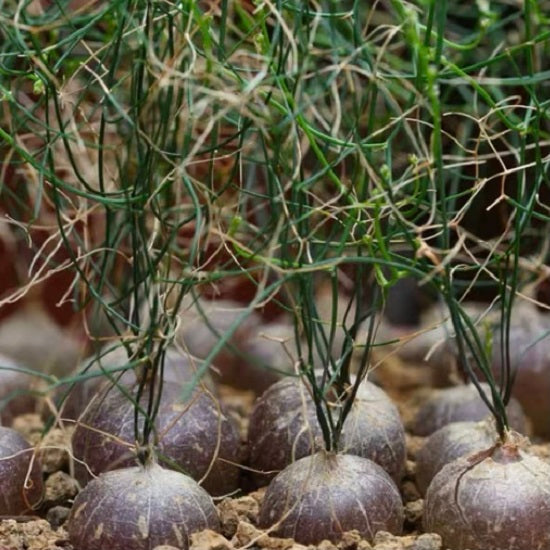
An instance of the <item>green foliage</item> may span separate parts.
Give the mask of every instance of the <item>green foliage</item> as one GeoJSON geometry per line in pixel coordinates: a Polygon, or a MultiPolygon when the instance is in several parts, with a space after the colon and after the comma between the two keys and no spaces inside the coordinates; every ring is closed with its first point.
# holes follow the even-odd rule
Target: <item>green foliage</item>
{"type": "MultiPolygon", "coordinates": [[[[50,230],[69,254],[75,275],[75,303],[82,309],[94,301],[134,354],[161,370],[163,351],[173,338],[179,305],[185,295],[234,277],[243,277],[258,288],[249,310],[275,296],[295,317],[297,334],[302,335],[301,370],[313,382],[314,355],[321,356],[325,374],[315,396],[328,447],[334,447],[357,386],[351,379],[353,350],[362,349],[358,381],[366,374],[379,314],[389,289],[404,276],[412,276],[436,290],[448,306],[457,337],[466,372],[476,381],[475,364],[493,388],[494,412],[503,431],[510,383],[497,386],[490,369],[487,345],[460,305],[480,286],[498,296],[506,332],[517,293],[542,272],[548,243],[548,98],[549,54],[548,2],[424,1],[211,1],[116,0],[112,2],[32,1],[0,3],[0,132],[3,154],[16,172],[4,173],[1,191],[15,218],[28,226],[39,223],[53,207],[58,224],[50,230]],[[319,313],[318,281],[329,280],[332,304],[328,320],[319,313]],[[344,318],[337,311],[341,278],[346,277],[352,290],[344,318]],[[324,394],[335,383],[343,402],[340,416],[334,416],[324,394]],[[333,358],[332,351],[338,328],[345,332],[343,348],[333,358]]],[[[148,415],[154,417],[160,388],[151,397],[148,415]]]]}

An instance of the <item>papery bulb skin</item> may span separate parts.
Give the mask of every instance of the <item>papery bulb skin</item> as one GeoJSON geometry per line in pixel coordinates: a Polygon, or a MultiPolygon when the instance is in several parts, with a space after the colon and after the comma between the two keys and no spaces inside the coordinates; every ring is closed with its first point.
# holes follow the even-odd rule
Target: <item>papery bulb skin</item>
{"type": "MultiPolygon", "coordinates": [[[[427,436],[444,426],[452,422],[471,421],[481,421],[489,415],[490,411],[473,384],[466,384],[436,391],[418,410],[410,430],[414,435],[427,436]]],[[[510,427],[521,433],[526,433],[527,427],[526,419],[521,406],[515,399],[511,399],[506,408],[510,427]]],[[[491,392],[488,384],[480,383],[485,394],[491,399],[491,392]]]]}
{"type": "Polygon", "coordinates": [[[76,550],[149,550],[160,545],[169,545],[184,549],[188,549],[190,535],[204,529],[220,530],[220,522],[211,498],[194,480],[181,473],[165,469],[155,464],[106,472],[89,483],[75,499],[68,522],[69,540],[76,550]]]}
{"type": "Polygon", "coordinates": [[[444,466],[435,476],[429,486],[425,498],[424,525],[425,531],[439,534],[443,540],[443,547],[458,550],[548,550],[550,546],[550,465],[521,448],[521,439],[513,434],[507,442],[478,453],[460,458],[444,466]]]}
{"type": "Polygon", "coordinates": [[[433,477],[447,464],[463,456],[476,453],[489,448],[494,445],[498,437],[494,422],[491,417],[481,422],[453,422],[439,429],[429,436],[416,455],[416,483],[420,493],[424,495],[433,477]]]}
{"type": "Polygon", "coordinates": [[[264,529],[273,528],[272,534],[279,537],[290,538],[303,545],[317,544],[326,539],[336,543],[346,531],[357,530],[363,538],[372,541],[377,531],[388,531],[397,535],[401,533],[403,524],[403,507],[399,492],[394,482],[382,468],[370,460],[352,455],[321,451],[292,463],[273,479],[267,489],[260,511],[259,525],[264,529]]]}
{"type": "MultiPolygon", "coordinates": [[[[249,465],[257,472],[255,476],[258,485],[265,484],[289,464],[322,449],[324,445],[321,430],[308,384],[297,378],[286,378],[270,387],[256,403],[250,419],[248,439],[249,447],[249,465]]],[[[384,468],[397,483],[401,478],[404,468],[406,450],[404,428],[396,407],[382,389],[367,381],[363,381],[344,425],[339,447],[343,453],[356,455],[371,459],[384,468]]]]}
{"type": "MultiPolygon", "coordinates": [[[[179,384],[164,382],[161,402],[155,424],[157,436],[156,449],[160,463],[168,467],[181,470],[197,481],[212,495],[219,496],[231,493],[239,487],[239,465],[241,458],[240,437],[236,426],[215,397],[202,389],[197,389],[185,403],[180,400],[181,388],[179,384]]],[[[114,469],[132,466],[136,463],[134,420],[134,406],[131,400],[114,386],[102,394],[98,394],[79,421],[72,437],[73,451],[76,458],[86,464],[88,469],[77,463],[77,478],[83,485],[90,479],[88,468],[96,475],[114,469]]],[[[135,385],[125,389],[135,394],[135,385]]],[[[144,424],[142,415],[139,422],[141,429],[144,424]]],[[[146,404],[146,391],[141,401],[146,404]]]]}
{"type": "Polygon", "coordinates": [[[40,503],[43,493],[43,484],[41,466],[38,457],[33,456],[33,449],[18,432],[10,428],[0,426],[0,515],[9,516],[13,515],[30,514],[40,503]]]}

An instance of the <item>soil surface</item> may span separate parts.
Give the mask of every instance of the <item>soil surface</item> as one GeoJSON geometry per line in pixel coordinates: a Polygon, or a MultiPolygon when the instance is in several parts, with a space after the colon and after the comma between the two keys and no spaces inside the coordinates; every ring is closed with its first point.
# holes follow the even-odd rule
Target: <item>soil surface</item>
{"type": "MultiPolygon", "coordinates": [[[[394,536],[385,532],[379,532],[371,543],[364,540],[355,532],[347,532],[338,546],[325,540],[315,547],[305,547],[290,539],[275,538],[257,527],[258,513],[263,497],[264,489],[233,498],[227,497],[216,501],[222,524],[221,534],[206,530],[192,536],[191,550],[237,550],[243,548],[274,550],[303,550],[307,549],[333,550],[444,550],[439,535],[422,531],[423,501],[415,484],[415,456],[425,439],[408,433],[406,473],[400,486],[404,504],[405,524],[403,536],[394,536]]],[[[43,503],[36,516],[0,518],[0,550],[74,550],[67,538],[65,523],[73,500],[80,488],[71,474],[75,470],[70,455],[71,424],[53,428],[43,437],[44,424],[38,415],[28,414],[15,418],[14,427],[39,449],[45,477],[45,494],[43,503]]],[[[395,357],[384,360],[384,368],[374,371],[374,379],[387,391],[397,404],[406,427],[410,424],[418,407],[433,390],[428,387],[431,375],[426,367],[405,364],[395,357]]],[[[244,444],[247,427],[247,419],[255,399],[253,393],[222,386],[220,396],[239,423],[244,444]]],[[[550,459],[550,443],[536,441],[531,450],[545,459],[550,459]]],[[[166,545],[155,550],[175,550],[166,545]]]]}

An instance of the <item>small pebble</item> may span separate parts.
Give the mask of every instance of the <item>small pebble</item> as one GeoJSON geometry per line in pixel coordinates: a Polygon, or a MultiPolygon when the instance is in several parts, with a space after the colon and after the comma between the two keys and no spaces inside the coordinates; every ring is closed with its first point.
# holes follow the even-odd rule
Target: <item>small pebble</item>
{"type": "Polygon", "coordinates": [[[257,520],[259,512],[259,504],[257,500],[251,496],[245,496],[235,499],[227,498],[223,499],[217,506],[222,526],[222,534],[229,539],[235,535],[239,521],[242,520],[255,524],[257,520]]]}
{"type": "Polygon", "coordinates": [[[191,535],[191,539],[190,550],[233,550],[233,544],[220,534],[208,529],[191,535]]]}
{"type": "Polygon", "coordinates": [[[57,471],[48,477],[45,483],[45,490],[43,504],[46,508],[66,503],[77,495],[78,491],[78,484],[76,480],[63,471],[57,471]]]}
{"type": "Polygon", "coordinates": [[[67,469],[69,465],[70,459],[69,451],[73,426],[64,429],[54,428],[49,431],[44,437],[40,444],[39,451],[44,473],[51,473],[67,469]]]}
{"type": "Polygon", "coordinates": [[[416,462],[407,459],[405,462],[405,477],[410,479],[414,479],[416,475],[416,462]]]}
{"type": "Polygon", "coordinates": [[[366,540],[362,539],[360,534],[356,529],[351,531],[345,532],[342,536],[342,540],[338,544],[338,548],[341,550],[371,550],[372,548],[370,544],[366,540]]]}
{"type": "Polygon", "coordinates": [[[414,461],[417,454],[424,444],[427,438],[422,436],[417,436],[409,434],[411,433],[406,433],[406,441],[407,455],[408,459],[414,461]]]}
{"type": "Polygon", "coordinates": [[[375,550],[402,550],[403,547],[400,540],[400,537],[395,536],[388,532],[380,531],[375,534],[374,541],[375,550]]]}
{"type": "Polygon", "coordinates": [[[44,422],[39,414],[31,413],[28,413],[19,415],[14,418],[12,424],[12,428],[19,432],[28,441],[33,445],[35,445],[39,442],[42,435],[42,431],[44,430],[44,422]]]}
{"type": "Polygon", "coordinates": [[[440,550],[442,547],[442,540],[440,536],[436,534],[427,533],[419,536],[416,540],[410,550],[440,550]]]}
{"type": "Polygon", "coordinates": [[[411,528],[420,530],[421,528],[424,506],[424,502],[423,499],[418,499],[406,503],[404,509],[405,517],[405,521],[411,528]]]}
{"type": "Polygon", "coordinates": [[[55,506],[48,510],[46,515],[46,519],[50,524],[54,530],[58,529],[60,526],[64,524],[68,517],[70,512],[70,508],[63,506],[55,506]]]}

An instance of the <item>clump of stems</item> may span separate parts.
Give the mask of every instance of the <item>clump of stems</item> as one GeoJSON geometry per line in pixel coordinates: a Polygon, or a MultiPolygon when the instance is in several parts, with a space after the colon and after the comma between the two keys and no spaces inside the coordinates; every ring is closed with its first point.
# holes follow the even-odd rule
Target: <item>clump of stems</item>
{"type": "MultiPolygon", "coordinates": [[[[0,134],[4,159],[1,194],[17,240],[30,239],[38,263],[73,273],[73,281],[63,297],[85,316],[92,304],[124,344],[140,384],[134,411],[147,419],[136,439],[144,449],[150,444],[161,393],[164,352],[173,339],[183,297],[222,294],[230,282],[241,281],[255,290],[242,316],[272,300],[294,316],[300,353],[299,372],[310,381],[327,448],[335,450],[359,383],[367,374],[386,295],[397,281],[409,275],[439,294],[449,311],[463,369],[478,388],[480,379],[490,383],[493,406],[484,395],[502,436],[508,427],[504,409],[514,378],[509,349],[509,327],[518,293],[542,273],[548,242],[548,210],[541,198],[548,189],[548,112],[544,97],[548,42],[544,13],[547,2],[526,1],[518,8],[506,2],[474,3],[467,13],[448,2],[429,1],[416,6],[401,0],[300,3],[276,1],[161,2],[157,0],[94,1],[71,11],[68,2],[37,3],[20,0],[0,4],[0,134]],[[496,379],[490,367],[490,339],[485,339],[461,306],[481,287],[500,304],[502,371],[496,379]],[[320,280],[329,280],[330,315],[323,315],[317,288],[320,280]],[[37,227],[49,233],[48,247],[35,245],[37,227]],[[341,313],[338,307],[342,287],[349,301],[341,313]],[[488,228],[477,224],[487,213],[494,216],[488,228]],[[146,407],[137,406],[144,391],[149,393],[146,407]],[[323,369],[320,379],[314,371],[317,360],[323,369]],[[337,394],[340,406],[333,408],[332,394],[337,394]],[[335,354],[339,332],[344,336],[335,354]]],[[[201,367],[198,378],[238,326],[238,319],[201,367]]]]}

